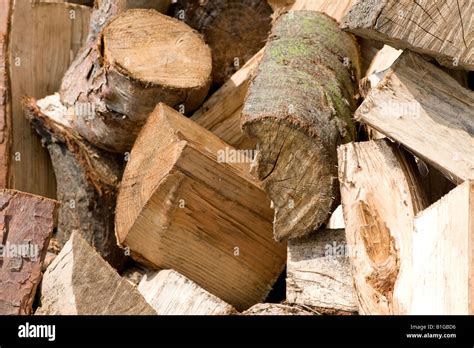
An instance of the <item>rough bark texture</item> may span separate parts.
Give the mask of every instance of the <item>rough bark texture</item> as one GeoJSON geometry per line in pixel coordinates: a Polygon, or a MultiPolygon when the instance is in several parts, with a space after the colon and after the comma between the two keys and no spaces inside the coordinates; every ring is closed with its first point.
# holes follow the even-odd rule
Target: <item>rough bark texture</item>
{"type": "Polygon", "coordinates": [[[457,81],[439,68],[428,62],[418,55],[410,52],[404,52],[388,71],[382,81],[374,88],[370,92],[355,114],[356,117],[390,138],[404,145],[425,161],[434,166],[454,182],[458,183],[474,177],[474,159],[472,152],[474,145],[474,129],[473,125],[474,113],[474,92],[462,87],[457,81]]]}
{"type": "Polygon", "coordinates": [[[145,275],[138,286],[139,291],[150,305],[154,308],[158,315],[226,315],[236,313],[234,308],[220,299],[200,287],[195,283],[177,272],[170,270],[163,270],[155,273],[145,275]]]}
{"type": "Polygon", "coordinates": [[[275,208],[274,234],[277,239],[303,236],[317,229],[329,216],[338,203],[336,145],[354,139],[355,129],[351,118],[356,106],[354,95],[358,92],[356,87],[360,73],[358,49],[354,39],[340,30],[336,22],[324,14],[311,11],[291,11],[278,18],[266,47],[263,59],[251,84],[242,114],[242,126],[246,134],[257,141],[257,152],[253,170],[262,183],[275,208]]]}
{"type": "Polygon", "coordinates": [[[415,174],[414,163],[410,162],[407,156],[385,140],[381,140],[348,144],[338,147],[339,165],[339,177],[345,222],[346,239],[349,247],[350,259],[360,314],[406,314],[410,307],[412,290],[412,245],[413,223],[415,215],[427,205],[420,185],[415,174]]]}
{"type": "Polygon", "coordinates": [[[178,0],[173,6],[172,12],[175,17],[184,21],[189,25],[203,34],[205,40],[212,50],[213,70],[213,80],[216,85],[222,85],[255,54],[263,47],[271,27],[271,21],[272,9],[265,0],[178,0]]]}
{"type": "Polygon", "coordinates": [[[227,158],[225,154],[237,151],[211,133],[164,104],[159,104],[147,121],[135,143],[125,170],[117,201],[116,222],[116,232],[119,243],[130,248],[133,257],[162,269],[174,269],[194,282],[239,310],[245,309],[263,300],[284,268],[286,257],[286,244],[273,241],[272,234],[270,203],[256,180],[248,174],[249,164],[248,158],[227,158]]]}
{"type": "Polygon", "coordinates": [[[120,181],[122,172],[122,158],[117,155],[105,152],[90,145],[70,129],[65,118],[67,112],[59,101],[58,94],[37,101],[31,98],[24,101],[26,115],[35,130],[41,137],[43,143],[49,151],[55,172],[57,183],[57,197],[61,204],[59,212],[59,220],[56,239],[61,247],[67,242],[74,231],[79,231],[84,238],[110,263],[115,267],[120,268],[124,261],[124,253],[116,244],[114,229],[114,214],[117,190],[117,186],[120,181]]]}
{"type": "Polygon", "coordinates": [[[313,236],[289,241],[288,246],[288,251],[286,291],[288,303],[306,306],[327,314],[351,314],[358,311],[358,306],[353,284],[349,258],[346,252],[347,248],[344,230],[319,230],[313,236]]]}
{"type": "Polygon", "coordinates": [[[305,310],[299,307],[280,304],[262,303],[255,305],[241,314],[246,315],[286,315],[314,315],[315,313],[305,310]]]}
{"type": "Polygon", "coordinates": [[[192,112],[202,103],[209,90],[212,66],[210,50],[198,34],[185,24],[152,10],[134,9],[121,14],[113,18],[102,31],[98,40],[92,42],[82,49],[63,79],[60,93],[62,104],[75,108],[76,114],[72,122],[72,127],[93,145],[112,152],[126,152],[130,149],[141,127],[150,113],[158,102],[163,102],[173,107],[182,106],[186,112],[192,112]],[[141,23],[137,28],[136,23],[141,23]]]}
{"type": "Polygon", "coordinates": [[[474,23],[472,16],[474,9],[474,3],[470,0],[415,1],[411,0],[361,0],[352,8],[344,20],[342,25],[344,29],[366,38],[382,41],[394,47],[403,49],[407,48],[413,51],[435,57],[443,65],[450,68],[459,68],[467,70],[474,70],[474,23]]]}
{"type": "Polygon", "coordinates": [[[31,314],[33,302],[37,287],[41,279],[41,269],[57,216],[57,210],[58,202],[48,199],[12,190],[1,189],[0,194],[0,239],[1,243],[0,278],[0,315],[6,315],[31,314]]]}
{"type": "Polygon", "coordinates": [[[116,271],[96,253],[94,249],[83,239],[79,233],[73,233],[70,239],[44,274],[41,291],[41,305],[34,314],[43,315],[136,315],[141,314],[150,315],[157,314],[148,304],[135,287],[118,275],[116,271]]]}

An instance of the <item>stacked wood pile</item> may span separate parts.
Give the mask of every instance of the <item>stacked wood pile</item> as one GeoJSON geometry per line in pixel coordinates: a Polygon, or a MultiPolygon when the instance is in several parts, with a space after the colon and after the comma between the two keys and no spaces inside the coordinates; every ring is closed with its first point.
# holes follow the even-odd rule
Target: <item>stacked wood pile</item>
{"type": "Polygon", "coordinates": [[[38,0],[25,7],[21,1],[0,2],[0,231],[2,243],[0,270],[0,314],[84,314],[233,315],[474,314],[474,96],[472,78],[474,67],[473,3],[468,0],[416,1],[398,0],[198,0],[109,0],[58,2],[38,0]],[[18,40],[31,28],[18,19],[29,15],[35,31],[32,40],[18,40]],[[46,33],[50,30],[62,32],[60,41],[46,33]]]}

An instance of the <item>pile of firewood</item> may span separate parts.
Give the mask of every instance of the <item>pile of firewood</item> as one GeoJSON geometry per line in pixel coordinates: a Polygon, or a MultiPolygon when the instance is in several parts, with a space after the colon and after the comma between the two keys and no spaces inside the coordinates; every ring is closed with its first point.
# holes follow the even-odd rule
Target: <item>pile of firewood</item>
{"type": "MultiPolygon", "coordinates": [[[[46,93],[24,93],[19,110],[18,68],[16,55],[20,7],[11,1],[2,3],[0,47],[2,51],[0,117],[2,142],[0,168],[2,257],[0,267],[0,314],[329,314],[474,314],[474,96],[472,78],[474,67],[474,3],[469,0],[288,0],[103,0],[50,4],[40,0],[31,7],[56,6],[78,21],[81,15],[80,43],[73,51],[61,44],[49,55],[74,53],[61,71],[60,83],[46,93]],[[56,183],[55,200],[15,190],[42,193],[22,188],[15,156],[21,133],[23,141],[40,142],[50,157],[56,183]]],[[[28,156],[30,163],[39,161],[46,174],[48,157],[28,156]]]]}

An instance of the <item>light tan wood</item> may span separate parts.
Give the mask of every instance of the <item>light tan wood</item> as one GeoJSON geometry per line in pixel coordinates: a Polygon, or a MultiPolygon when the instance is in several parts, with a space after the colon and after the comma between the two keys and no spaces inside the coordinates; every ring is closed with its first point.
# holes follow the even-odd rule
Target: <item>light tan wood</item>
{"type": "Polygon", "coordinates": [[[291,306],[283,304],[264,303],[260,303],[253,306],[241,314],[246,315],[269,315],[273,316],[278,315],[313,315],[318,314],[307,310],[298,306],[291,306]]]}
{"type": "Polygon", "coordinates": [[[234,308],[220,299],[200,287],[195,283],[177,272],[172,270],[164,270],[145,275],[138,286],[138,289],[145,299],[156,311],[158,315],[226,315],[236,313],[234,308]]]}
{"type": "Polygon", "coordinates": [[[470,178],[474,178],[474,129],[472,125],[474,118],[474,92],[464,88],[453,78],[439,68],[426,61],[415,53],[404,52],[389,70],[377,87],[370,92],[365,100],[356,112],[355,117],[374,128],[388,137],[404,145],[414,153],[441,171],[454,182],[458,183],[470,178]]]}
{"type": "Polygon", "coordinates": [[[474,315],[474,181],[467,181],[454,189],[435,203],[423,211],[416,217],[414,225],[413,242],[413,299],[409,314],[436,315],[474,315]]]}
{"type": "Polygon", "coordinates": [[[16,189],[49,197],[56,197],[56,191],[54,173],[47,152],[41,145],[40,141],[31,130],[24,116],[21,103],[21,99],[26,95],[38,98],[54,93],[58,89],[64,73],[82,44],[86,39],[91,11],[90,7],[64,3],[30,3],[30,1],[15,1],[14,4],[9,42],[9,66],[11,82],[12,127],[11,132],[10,170],[9,187],[16,189]]]}
{"type": "Polygon", "coordinates": [[[288,303],[310,307],[321,313],[330,314],[337,314],[358,312],[358,305],[352,279],[351,269],[344,230],[332,230],[327,229],[316,231],[312,236],[288,241],[288,253],[286,287],[286,298],[288,303]]]}
{"type": "Polygon", "coordinates": [[[286,259],[286,244],[274,242],[272,232],[270,203],[254,178],[249,173],[250,160],[243,154],[239,159],[226,158],[225,154],[237,151],[211,133],[164,104],[159,104],[150,116],[135,143],[125,170],[117,201],[116,218],[116,235],[120,244],[131,249],[132,257],[163,269],[173,269],[195,282],[203,288],[240,310],[248,307],[264,299],[284,267],[286,259]]]}
{"type": "Polygon", "coordinates": [[[390,145],[387,140],[381,140],[348,144],[338,147],[339,176],[346,229],[346,237],[349,248],[352,271],[359,307],[359,314],[407,314],[411,304],[412,279],[413,273],[411,261],[413,253],[412,248],[413,222],[415,215],[426,206],[425,198],[415,175],[414,166],[394,145],[390,145]]]}
{"type": "Polygon", "coordinates": [[[472,0],[451,0],[429,1],[397,0],[361,0],[350,11],[342,24],[343,28],[360,36],[370,39],[378,40],[397,48],[408,48],[419,53],[431,55],[448,68],[458,68],[468,70],[474,70],[474,24],[472,17],[474,6],[472,0]]]}
{"type": "Polygon", "coordinates": [[[46,255],[48,244],[51,237],[57,216],[58,202],[53,200],[13,190],[4,189],[0,191],[0,238],[1,242],[0,251],[0,315],[26,315],[31,314],[37,287],[41,280],[41,268],[46,255]]]}
{"type": "Polygon", "coordinates": [[[152,315],[157,313],[148,304],[135,287],[126,280],[118,275],[114,269],[96,253],[94,249],[77,233],[73,233],[70,239],[48,268],[43,277],[41,293],[41,304],[34,314],[41,315],[136,315],[141,314],[152,315]]]}
{"type": "Polygon", "coordinates": [[[290,10],[295,10],[293,11],[304,10],[317,11],[325,13],[338,21],[341,21],[351,8],[358,0],[336,0],[338,1],[330,0],[297,0],[287,8],[290,10]]]}

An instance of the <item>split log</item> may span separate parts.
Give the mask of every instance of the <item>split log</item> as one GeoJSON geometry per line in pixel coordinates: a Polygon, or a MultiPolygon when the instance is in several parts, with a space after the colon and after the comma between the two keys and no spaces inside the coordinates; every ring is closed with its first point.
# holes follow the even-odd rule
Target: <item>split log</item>
{"type": "Polygon", "coordinates": [[[61,248],[67,242],[74,231],[78,231],[110,264],[119,269],[123,264],[125,257],[124,252],[117,246],[114,230],[114,215],[117,191],[117,186],[122,176],[123,159],[115,154],[108,153],[92,146],[71,130],[68,117],[69,113],[60,102],[59,95],[55,94],[37,102],[32,98],[25,99],[24,103],[26,116],[35,130],[41,137],[43,143],[48,149],[56,175],[58,200],[62,203],[59,210],[59,218],[56,238],[61,248]]]}
{"type": "Polygon", "coordinates": [[[296,306],[292,306],[281,304],[261,303],[255,305],[241,314],[246,315],[273,315],[271,316],[278,315],[312,315],[316,314],[296,306]]]}
{"type": "Polygon", "coordinates": [[[471,153],[474,146],[474,130],[473,126],[474,114],[474,92],[464,88],[454,79],[441,69],[426,61],[416,53],[404,52],[389,70],[382,81],[369,94],[356,113],[356,117],[390,138],[404,145],[422,159],[442,172],[455,183],[460,183],[464,180],[474,178],[474,158],[471,153]]]}
{"type": "Polygon", "coordinates": [[[242,66],[265,45],[271,26],[271,20],[272,10],[266,0],[178,0],[173,6],[172,12],[175,17],[182,20],[193,28],[202,33],[206,42],[212,50],[213,79],[214,85],[222,85],[242,66]]]}
{"type": "Polygon", "coordinates": [[[1,189],[0,194],[0,238],[1,242],[0,251],[0,315],[27,315],[32,313],[32,305],[38,285],[41,279],[41,268],[46,254],[49,241],[55,224],[57,212],[57,202],[53,200],[13,190],[1,189]]]}
{"type": "Polygon", "coordinates": [[[12,7],[12,0],[0,1],[0,188],[5,188],[9,187],[8,183],[10,172],[10,156],[11,134],[11,99],[9,73],[8,45],[10,26],[10,22],[12,7]]]}
{"type": "Polygon", "coordinates": [[[435,315],[474,315],[474,181],[467,181],[457,187],[437,202],[420,213],[415,220],[415,230],[413,236],[413,299],[410,314],[435,315]]]}
{"type": "Polygon", "coordinates": [[[74,232],[64,247],[44,274],[41,291],[41,305],[34,314],[41,315],[136,315],[141,314],[152,315],[157,313],[148,304],[135,287],[121,277],[117,273],[78,233],[74,232]]]}
{"type": "Polygon", "coordinates": [[[355,138],[355,128],[352,122],[352,113],[356,108],[357,82],[360,76],[358,48],[353,38],[339,30],[337,22],[323,14],[310,11],[296,11],[284,14],[276,21],[255,78],[251,84],[242,114],[242,127],[249,138],[256,139],[258,151],[254,162],[253,171],[262,182],[265,190],[272,201],[275,209],[274,234],[278,240],[303,236],[313,231],[326,221],[338,202],[336,145],[355,138]]]}
{"type": "Polygon", "coordinates": [[[65,3],[33,3],[29,1],[12,1],[13,6],[11,20],[8,49],[8,64],[11,84],[11,127],[8,131],[11,135],[10,153],[6,156],[10,158],[9,188],[53,198],[56,194],[54,172],[47,151],[42,147],[38,137],[34,137],[22,110],[22,99],[25,95],[40,98],[53,93],[59,89],[62,77],[87,36],[91,11],[89,7],[65,3]]]}
{"type": "Polygon", "coordinates": [[[459,68],[467,70],[474,70],[474,30],[472,18],[474,7],[472,0],[448,0],[438,1],[388,0],[377,1],[371,0],[361,0],[352,8],[342,22],[342,28],[365,38],[381,41],[394,47],[403,49],[407,48],[413,51],[435,57],[441,65],[451,68],[459,68]]]}
{"type": "Polygon", "coordinates": [[[287,282],[287,303],[309,307],[320,313],[329,314],[352,314],[358,310],[358,306],[354,289],[344,230],[318,230],[313,236],[288,241],[287,282]]]}
{"type": "Polygon", "coordinates": [[[342,205],[339,205],[334,211],[328,221],[326,225],[327,230],[328,229],[344,229],[345,227],[342,205]]]}
{"type": "Polygon", "coordinates": [[[159,315],[227,315],[236,313],[236,310],[231,306],[215,296],[200,287],[195,283],[177,272],[170,270],[164,270],[151,274],[145,275],[138,286],[138,290],[159,315]]]}
{"type": "Polygon", "coordinates": [[[135,143],[125,170],[118,196],[116,214],[116,233],[118,242],[130,249],[132,257],[161,269],[174,269],[211,293],[240,310],[247,308],[264,299],[285,266],[286,256],[286,243],[277,243],[272,239],[271,214],[270,204],[256,180],[248,174],[250,160],[242,153],[238,152],[211,133],[164,104],[159,104],[150,116],[135,143]]]}
{"type": "Polygon", "coordinates": [[[130,150],[139,130],[152,110],[158,102],[163,102],[173,107],[182,106],[187,113],[198,108],[206,96],[210,86],[212,64],[210,50],[198,34],[184,23],[151,10],[133,9],[114,17],[102,31],[97,42],[86,46],[81,52],[64,77],[60,93],[62,103],[67,107],[73,106],[80,111],[82,106],[92,109],[92,115],[85,115],[79,111],[72,121],[72,127],[92,144],[107,151],[124,152],[130,150]]]}
{"type": "Polygon", "coordinates": [[[381,140],[349,144],[338,147],[339,169],[339,176],[346,229],[346,239],[348,244],[353,277],[358,300],[360,314],[406,314],[410,307],[411,301],[412,278],[411,260],[413,255],[412,244],[413,221],[416,214],[427,205],[415,172],[414,163],[410,162],[408,157],[384,139],[381,140]]]}

